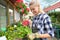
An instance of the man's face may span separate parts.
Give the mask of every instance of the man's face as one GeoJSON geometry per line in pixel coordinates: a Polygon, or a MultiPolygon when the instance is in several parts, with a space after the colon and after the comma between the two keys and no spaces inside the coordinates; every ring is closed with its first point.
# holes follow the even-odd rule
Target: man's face
{"type": "Polygon", "coordinates": [[[38,14],[38,6],[32,7],[34,6],[30,6],[30,8],[33,14],[36,15],[38,14]]]}

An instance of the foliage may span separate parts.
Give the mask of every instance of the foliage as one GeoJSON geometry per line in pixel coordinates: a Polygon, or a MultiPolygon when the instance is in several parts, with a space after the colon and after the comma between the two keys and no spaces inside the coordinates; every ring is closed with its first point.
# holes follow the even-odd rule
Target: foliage
{"type": "Polygon", "coordinates": [[[60,28],[60,12],[50,12],[52,13],[48,13],[51,18],[53,25],[54,28],[60,28]]]}
{"type": "Polygon", "coordinates": [[[52,12],[47,14],[49,14],[50,17],[51,15],[51,19],[53,23],[60,23],[60,12],[52,12]]]}
{"type": "Polygon", "coordinates": [[[28,34],[32,33],[32,31],[28,26],[24,26],[20,23],[17,23],[17,25],[11,26],[9,26],[7,27],[5,32],[0,31],[0,36],[6,36],[7,38],[7,40],[13,40],[17,38],[23,38],[27,36],[28,34]]]}
{"type": "Polygon", "coordinates": [[[60,28],[60,24],[54,24],[56,23],[52,24],[53,26],[53,28],[58,29],[60,28]]]}

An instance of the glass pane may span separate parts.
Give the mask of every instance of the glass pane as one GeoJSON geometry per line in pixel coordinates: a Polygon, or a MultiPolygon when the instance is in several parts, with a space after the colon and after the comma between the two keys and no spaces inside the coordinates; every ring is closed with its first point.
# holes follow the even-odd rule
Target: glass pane
{"type": "Polygon", "coordinates": [[[6,7],[5,7],[1,5],[0,6],[0,27],[6,27],[6,7]]]}
{"type": "Polygon", "coordinates": [[[15,22],[21,21],[20,20],[20,15],[15,9],[14,11],[14,15],[15,17],[14,18],[15,22]]]}
{"type": "Polygon", "coordinates": [[[9,9],[10,20],[10,24],[14,23],[13,22],[13,10],[11,9],[9,9]]]}
{"type": "Polygon", "coordinates": [[[10,19],[9,17],[10,21],[10,25],[14,23],[14,22],[13,19],[14,21],[13,14],[13,9],[14,9],[12,5],[10,3],[9,6],[9,15],[10,19]]]}

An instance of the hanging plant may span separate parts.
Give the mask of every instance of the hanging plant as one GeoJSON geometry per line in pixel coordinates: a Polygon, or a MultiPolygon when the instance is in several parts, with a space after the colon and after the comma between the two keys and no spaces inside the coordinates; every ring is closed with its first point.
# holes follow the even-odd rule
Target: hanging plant
{"type": "Polygon", "coordinates": [[[16,0],[16,8],[19,10],[17,11],[21,13],[19,14],[28,14],[29,10],[30,10],[23,1],[24,0],[16,0]]]}

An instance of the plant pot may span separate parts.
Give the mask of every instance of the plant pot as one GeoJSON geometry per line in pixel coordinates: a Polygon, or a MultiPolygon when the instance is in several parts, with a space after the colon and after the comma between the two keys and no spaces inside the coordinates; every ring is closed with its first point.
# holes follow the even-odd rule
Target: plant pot
{"type": "Polygon", "coordinates": [[[2,36],[1,38],[0,36],[0,40],[7,40],[5,36],[2,36]]]}

